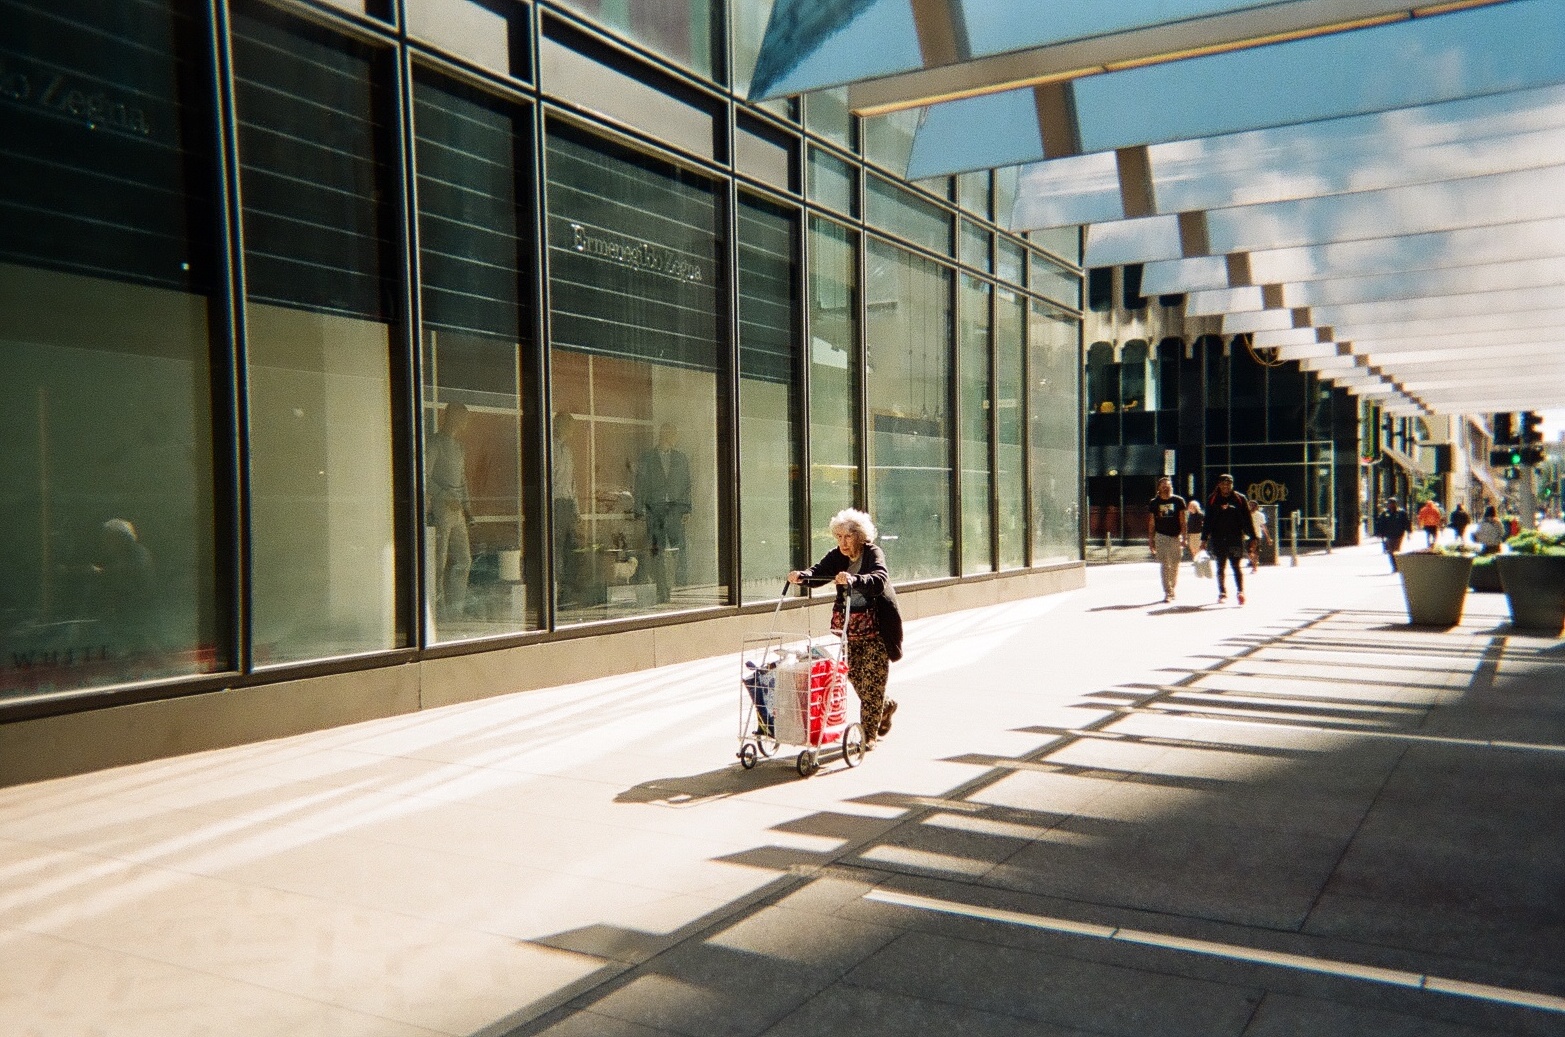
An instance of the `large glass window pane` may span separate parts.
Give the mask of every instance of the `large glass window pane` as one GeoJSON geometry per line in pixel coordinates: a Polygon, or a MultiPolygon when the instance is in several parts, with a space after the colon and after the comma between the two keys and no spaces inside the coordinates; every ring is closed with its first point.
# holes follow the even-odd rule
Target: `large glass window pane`
{"type": "Polygon", "coordinates": [[[867,219],[875,226],[933,251],[949,255],[952,247],[952,219],[947,211],[878,176],[869,175],[867,185],[867,219]]]}
{"type": "Polygon", "coordinates": [[[991,319],[990,314],[991,286],[986,282],[964,275],[961,280],[960,331],[958,342],[962,525],[962,573],[988,572],[993,568],[990,538],[991,527],[990,423],[993,410],[990,392],[991,357],[990,348],[991,319]]]}
{"type": "Polygon", "coordinates": [[[981,227],[967,220],[960,220],[961,227],[959,244],[960,252],[960,261],[964,264],[986,272],[992,272],[992,263],[990,253],[991,235],[981,227]]]}
{"type": "Polygon", "coordinates": [[[398,608],[391,421],[390,349],[398,314],[389,169],[396,139],[385,102],[391,67],[385,55],[257,8],[257,13],[236,12],[234,24],[248,297],[253,637],[254,661],[266,664],[389,648],[406,643],[402,608],[398,608]]]}
{"type": "Polygon", "coordinates": [[[1020,166],[1010,166],[994,170],[994,222],[1002,228],[1010,228],[1019,188],[1020,166]]]}
{"type": "Polygon", "coordinates": [[[1028,238],[1036,245],[1074,264],[1080,264],[1080,237],[1079,228],[1072,226],[1031,231],[1028,238]]]}
{"type": "Polygon", "coordinates": [[[824,151],[812,147],[809,152],[807,191],[812,200],[850,216],[857,214],[856,169],[847,163],[824,151]]]}
{"type": "Polygon", "coordinates": [[[1027,323],[1028,303],[1024,297],[1003,288],[997,294],[995,323],[996,345],[996,409],[995,414],[997,449],[995,482],[998,505],[998,534],[1001,569],[1019,568],[1026,565],[1028,527],[1024,464],[1023,420],[1025,392],[1023,371],[1024,331],[1027,323]]]}
{"type": "MultiPolygon", "coordinates": [[[[731,66],[734,92],[742,99],[748,94],[755,66],[775,0],[729,0],[728,13],[732,34],[731,66]]],[[[769,101],[760,102],[759,106],[785,117],[789,116],[791,108],[788,98],[777,98],[769,101]]]]}
{"type": "Polygon", "coordinates": [[[229,668],[231,636],[214,554],[210,339],[217,283],[209,112],[190,101],[205,96],[211,77],[199,55],[202,30],[164,5],[76,5],[67,18],[43,0],[5,4],[0,45],[0,478],[0,701],[62,694],[91,687],[229,668]]]}
{"type": "Polygon", "coordinates": [[[561,126],[549,134],[547,191],[552,342],[554,560],[559,621],[568,623],[726,602],[728,574],[719,547],[719,485],[718,397],[723,380],[718,339],[717,200],[710,182],[693,174],[561,126]]]}
{"type": "Polygon", "coordinates": [[[1077,435],[1079,419],[1078,380],[1081,371],[1080,328],[1078,320],[1036,301],[1032,304],[1029,341],[1029,421],[1031,432],[1031,487],[1033,502],[1033,563],[1080,559],[1078,504],[1080,460],[1077,435]]]}
{"type": "Polygon", "coordinates": [[[740,374],[740,489],[738,494],[741,528],[742,600],[751,601],[775,598],[788,571],[798,565],[802,547],[802,482],[799,462],[800,438],[795,417],[799,412],[799,323],[795,271],[797,267],[796,221],[790,212],[748,196],[742,196],[739,210],[740,374]]]}
{"type": "Polygon", "coordinates": [[[853,148],[853,117],[847,106],[847,89],[843,87],[811,93],[805,96],[805,122],[808,129],[846,149],[853,148]]]}
{"type": "Polygon", "coordinates": [[[991,175],[989,171],[959,174],[957,178],[959,203],[966,211],[985,219],[990,218],[990,181],[991,175]]]}
{"type": "Polygon", "coordinates": [[[866,292],[870,425],[870,502],[893,573],[899,579],[941,577],[953,574],[953,537],[950,516],[952,478],[949,399],[952,349],[951,270],[879,241],[870,242],[866,292]]]}
{"type": "Polygon", "coordinates": [[[906,173],[914,136],[921,118],[920,109],[911,109],[863,119],[863,154],[866,159],[900,176],[906,173]]]}
{"type": "Polygon", "coordinates": [[[1074,309],[1080,307],[1082,277],[1080,273],[1060,265],[1038,253],[1030,253],[1031,265],[1031,288],[1037,293],[1074,309]]]}
{"type": "Polygon", "coordinates": [[[714,0],[559,0],[562,6],[573,9],[602,25],[619,33],[659,55],[706,76],[713,73],[713,50],[714,0]]]}
{"type": "Polygon", "coordinates": [[[826,525],[836,511],[861,503],[857,457],[858,435],[858,291],[857,234],[833,223],[811,218],[809,265],[811,328],[810,359],[811,542],[810,557],[817,558],[836,544],[826,525]]]}
{"type": "Polygon", "coordinates": [[[423,312],[423,390],[426,596],[425,615],[431,640],[450,640],[536,628],[539,616],[540,546],[528,536],[539,527],[535,470],[527,455],[526,378],[531,335],[523,287],[531,270],[525,175],[519,176],[515,157],[528,153],[526,115],[420,70],[414,82],[423,312]]]}
{"type": "Polygon", "coordinates": [[[1011,238],[1001,236],[998,241],[996,273],[999,278],[1013,285],[1023,286],[1026,270],[1026,253],[1024,248],[1011,238]]]}

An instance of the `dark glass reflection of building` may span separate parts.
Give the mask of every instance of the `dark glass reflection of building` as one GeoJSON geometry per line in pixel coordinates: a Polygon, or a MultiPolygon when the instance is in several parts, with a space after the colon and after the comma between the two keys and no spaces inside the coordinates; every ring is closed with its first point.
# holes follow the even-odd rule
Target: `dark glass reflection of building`
{"type": "Polygon", "coordinates": [[[1279,541],[1291,537],[1295,512],[1301,548],[1357,543],[1360,520],[1360,416],[1358,399],[1291,363],[1252,347],[1247,335],[1224,336],[1217,318],[1185,318],[1182,296],[1141,297],[1139,267],[1094,269],[1088,273],[1089,307],[1085,322],[1086,362],[1086,473],[1089,541],[1145,539],[1147,503],[1160,476],[1171,475],[1177,494],[1205,502],[1219,473],[1232,473],[1238,490],[1267,507],[1279,541]]]}
{"type": "Polygon", "coordinates": [[[1015,179],[983,173],[911,183],[898,175],[912,137],[908,115],[861,121],[831,94],[753,104],[744,99],[770,6],[762,0],[231,0],[72,5],[68,19],[46,0],[0,3],[0,670],[0,728],[27,751],[0,753],[0,784],[365,719],[732,650],[742,625],[774,604],[786,573],[820,557],[832,514],[853,505],[875,515],[898,588],[926,614],[1081,585],[1080,236],[1073,228],[1027,238],[1008,231],[1015,179]],[[101,711],[135,705],[133,730],[101,711]]]}

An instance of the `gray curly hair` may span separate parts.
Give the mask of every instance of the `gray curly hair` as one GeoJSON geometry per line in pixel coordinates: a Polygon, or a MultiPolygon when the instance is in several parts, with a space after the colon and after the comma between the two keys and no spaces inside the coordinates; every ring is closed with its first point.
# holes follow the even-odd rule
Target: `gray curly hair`
{"type": "Polygon", "coordinates": [[[873,543],[878,533],[875,523],[865,511],[849,508],[836,513],[829,522],[829,528],[833,535],[844,532],[851,532],[857,535],[863,543],[873,543]]]}

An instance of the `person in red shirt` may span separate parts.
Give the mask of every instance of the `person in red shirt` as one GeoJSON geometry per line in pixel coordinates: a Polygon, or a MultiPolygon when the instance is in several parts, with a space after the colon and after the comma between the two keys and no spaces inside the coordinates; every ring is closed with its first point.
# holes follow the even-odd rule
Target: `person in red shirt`
{"type": "Polygon", "coordinates": [[[1443,522],[1443,515],[1439,507],[1432,498],[1424,502],[1417,515],[1418,522],[1426,537],[1426,547],[1432,548],[1437,541],[1443,522]]]}

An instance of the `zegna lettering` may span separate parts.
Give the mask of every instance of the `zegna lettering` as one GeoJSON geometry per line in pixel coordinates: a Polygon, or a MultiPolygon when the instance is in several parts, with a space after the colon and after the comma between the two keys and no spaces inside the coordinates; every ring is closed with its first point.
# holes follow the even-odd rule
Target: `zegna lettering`
{"type": "Polygon", "coordinates": [[[25,105],[33,105],[85,124],[90,128],[104,127],[149,138],[152,133],[151,122],[142,108],[116,101],[104,90],[81,86],[64,74],[31,72],[0,62],[0,98],[25,105]]]}
{"type": "Polygon", "coordinates": [[[626,239],[615,240],[592,232],[580,224],[572,222],[570,226],[572,247],[577,252],[608,260],[624,266],[656,273],[693,283],[703,283],[704,277],[700,267],[680,256],[672,250],[649,242],[626,239]]]}

